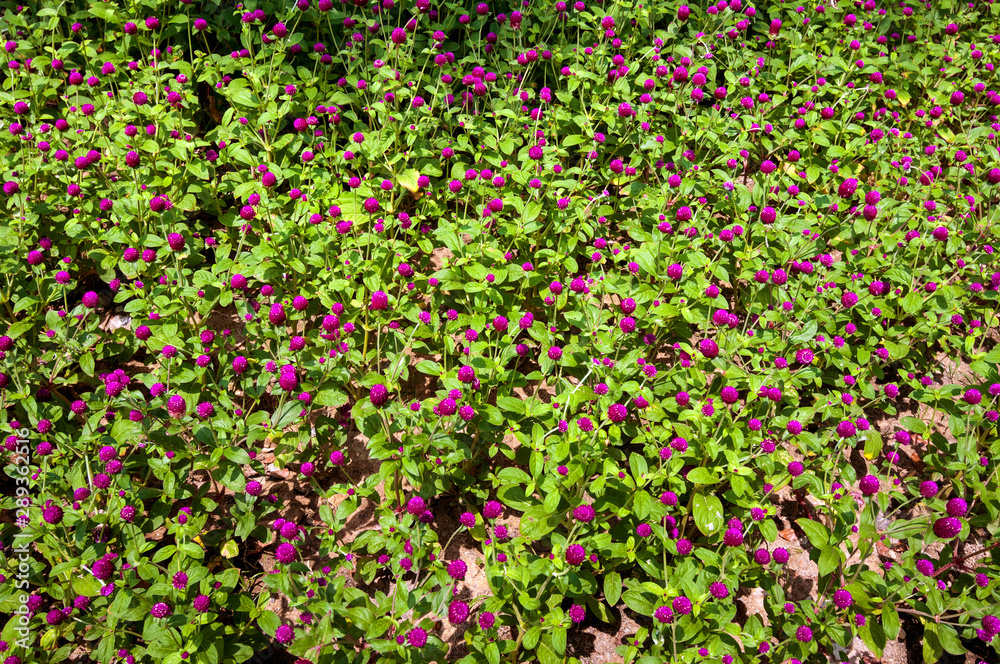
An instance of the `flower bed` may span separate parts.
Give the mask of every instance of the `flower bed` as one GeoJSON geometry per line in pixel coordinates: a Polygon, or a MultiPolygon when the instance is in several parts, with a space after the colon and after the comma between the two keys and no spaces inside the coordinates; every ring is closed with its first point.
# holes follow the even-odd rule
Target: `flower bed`
{"type": "Polygon", "coordinates": [[[94,3],[45,1],[3,6],[2,168],[0,393],[5,441],[0,611],[11,616],[0,635],[3,664],[64,661],[193,663],[332,662],[824,662],[911,650],[911,662],[966,654],[996,662],[1000,630],[998,462],[998,145],[1000,3],[878,4],[873,0],[824,5],[537,2],[520,4],[269,2],[94,3]],[[613,653],[586,646],[608,624],[613,653]]]}

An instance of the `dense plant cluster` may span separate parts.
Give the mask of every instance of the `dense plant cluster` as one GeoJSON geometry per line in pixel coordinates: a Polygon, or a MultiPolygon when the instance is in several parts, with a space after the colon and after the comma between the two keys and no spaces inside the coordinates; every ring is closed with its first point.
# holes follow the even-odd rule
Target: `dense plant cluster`
{"type": "Polygon", "coordinates": [[[96,2],[41,0],[2,7],[0,369],[5,470],[0,611],[11,616],[0,636],[3,664],[62,661],[236,663],[275,643],[301,662],[565,662],[583,657],[573,638],[589,624],[634,620],[616,654],[624,662],[837,662],[856,643],[878,658],[908,624],[927,663],[946,653],[996,657],[1000,624],[998,290],[1000,6],[982,0],[680,3],[672,0],[478,2],[285,0],[96,2]],[[792,587],[808,567],[816,581],[804,594],[792,587]]]}

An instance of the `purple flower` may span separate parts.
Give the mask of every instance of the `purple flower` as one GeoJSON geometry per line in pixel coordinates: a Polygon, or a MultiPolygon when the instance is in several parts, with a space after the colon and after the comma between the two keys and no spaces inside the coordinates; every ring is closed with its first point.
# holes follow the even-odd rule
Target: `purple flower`
{"type": "Polygon", "coordinates": [[[279,626],[275,633],[275,639],[280,643],[287,645],[291,643],[294,639],[294,629],[289,625],[284,624],[279,626]]]}
{"type": "Polygon", "coordinates": [[[415,648],[422,648],[427,642],[428,637],[426,631],[421,628],[417,627],[410,631],[407,637],[408,643],[415,648]]]}
{"type": "Polygon", "coordinates": [[[500,516],[503,511],[503,505],[497,501],[491,500],[486,503],[483,510],[484,517],[488,519],[494,519],[500,516]]]}
{"type": "Polygon", "coordinates": [[[173,612],[170,606],[164,602],[157,602],[152,607],[150,611],[150,615],[155,618],[164,618],[168,616],[173,612]]]}
{"type": "Polygon", "coordinates": [[[851,593],[845,589],[837,589],[833,595],[833,601],[836,606],[841,609],[846,609],[852,604],[853,600],[851,593]]]}
{"type": "Polygon", "coordinates": [[[469,615],[469,606],[464,602],[455,600],[449,605],[448,612],[448,618],[449,622],[456,625],[464,623],[467,619],[469,615]]]}
{"type": "Polygon", "coordinates": [[[950,517],[946,517],[936,520],[933,526],[933,531],[936,536],[942,539],[951,539],[957,536],[961,530],[962,526],[961,522],[958,518],[950,517]]]}
{"type": "Polygon", "coordinates": [[[568,563],[572,565],[578,565],[584,562],[586,558],[586,552],[583,546],[576,544],[572,544],[566,549],[565,558],[568,563]]]}
{"type": "Polygon", "coordinates": [[[729,591],[725,584],[721,582],[715,582],[710,585],[710,592],[714,598],[719,599],[726,599],[729,595],[729,591]]]}
{"type": "Polygon", "coordinates": [[[859,487],[863,495],[870,496],[877,494],[879,490],[879,482],[878,478],[872,475],[866,475],[859,481],[859,487]]]}
{"type": "Polygon", "coordinates": [[[447,572],[450,577],[455,580],[464,580],[467,570],[467,564],[461,560],[455,560],[448,564],[447,572]]]}
{"type": "Polygon", "coordinates": [[[377,407],[383,406],[389,400],[389,394],[385,385],[377,384],[370,388],[370,400],[373,405],[377,407]]]}
{"type": "Polygon", "coordinates": [[[278,562],[284,564],[290,564],[295,558],[297,553],[295,547],[291,543],[283,542],[278,545],[275,555],[278,562]]]}
{"type": "Polygon", "coordinates": [[[968,505],[964,499],[957,497],[951,499],[947,502],[946,509],[949,516],[954,517],[963,517],[967,513],[968,505]]]}
{"type": "Polygon", "coordinates": [[[607,410],[608,418],[614,423],[619,423],[625,420],[628,414],[626,407],[622,404],[614,403],[609,406],[607,410]]]}

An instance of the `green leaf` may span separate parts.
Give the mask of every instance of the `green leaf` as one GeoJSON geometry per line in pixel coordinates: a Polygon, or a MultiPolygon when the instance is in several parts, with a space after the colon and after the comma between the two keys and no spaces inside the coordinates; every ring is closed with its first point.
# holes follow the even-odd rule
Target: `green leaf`
{"type": "Polygon", "coordinates": [[[818,329],[818,322],[814,319],[809,321],[807,325],[799,332],[790,336],[788,340],[790,344],[800,344],[812,340],[815,336],[818,329]]]}
{"type": "Polygon", "coordinates": [[[937,635],[941,645],[945,651],[953,655],[964,655],[967,650],[962,645],[957,632],[954,627],[944,624],[939,624],[937,627],[937,635]]]}
{"type": "Polygon", "coordinates": [[[633,474],[637,479],[640,478],[646,474],[648,470],[648,464],[643,456],[633,451],[629,458],[629,464],[633,474]]]}
{"type": "Polygon", "coordinates": [[[622,589],[622,581],[621,576],[617,571],[612,571],[605,574],[603,587],[605,598],[610,606],[614,607],[618,602],[621,597],[622,589]]]}
{"type": "Polygon", "coordinates": [[[542,505],[534,505],[522,514],[520,525],[522,536],[531,539],[539,539],[553,530],[558,526],[561,520],[560,515],[550,515],[542,505]]]}
{"type": "Polygon", "coordinates": [[[423,360],[415,365],[415,369],[419,372],[427,375],[438,376],[442,374],[442,368],[439,363],[429,360],[423,360]]]}
{"type": "Polygon", "coordinates": [[[399,184],[414,194],[419,189],[418,180],[420,173],[417,169],[409,169],[402,172],[398,175],[398,180],[399,184]]]}
{"type": "Polygon", "coordinates": [[[622,593],[622,599],[631,610],[646,616],[652,616],[655,607],[652,601],[649,600],[645,594],[640,591],[634,589],[630,589],[622,593]]]}
{"type": "Polygon", "coordinates": [[[822,576],[826,576],[835,570],[841,562],[841,557],[840,550],[834,546],[826,546],[821,550],[818,563],[819,573],[822,576]]]}
{"type": "Polygon", "coordinates": [[[641,520],[645,520],[650,513],[654,504],[652,498],[648,492],[644,490],[642,490],[635,494],[634,504],[633,504],[636,517],[641,520]]]}
{"type": "Polygon", "coordinates": [[[882,623],[886,638],[891,641],[897,637],[900,629],[900,622],[898,613],[892,604],[884,604],[882,611],[882,623]]]}
{"type": "Polygon", "coordinates": [[[524,402],[521,400],[514,397],[504,397],[497,400],[497,405],[501,410],[518,414],[523,414],[525,409],[524,402]]]}
{"type": "Polygon", "coordinates": [[[551,642],[551,637],[546,634],[537,647],[538,659],[539,664],[560,664],[561,658],[555,651],[551,642]]]}
{"type": "Polygon", "coordinates": [[[81,370],[85,375],[92,376],[94,375],[95,367],[95,361],[92,353],[88,352],[80,356],[80,364],[81,370]]]}
{"type": "Polygon", "coordinates": [[[905,416],[900,418],[900,425],[905,429],[913,433],[923,435],[927,432],[927,427],[923,420],[910,416],[905,416]]]}
{"type": "Polygon", "coordinates": [[[554,629],[551,636],[551,641],[552,647],[556,654],[560,656],[565,654],[567,643],[567,628],[559,626],[554,629]]]}
{"type": "Polygon", "coordinates": [[[707,469],[702,467],[698,467],[691,470],[688,474],[687,479],[694,484],[703,485],[709,485],[718,483],[720,478],[716,475],[707,469]]]}
{"type": "Polygon", "coordinates": [[[271,636],[273,636],[276,631],[280,626],[281,622],[278,616],[272,611],[265,609],[257,620],[258,624],[264,632],[271,636]]]}
{"type": "Polygon", "coordinates": [[[912,292],[903,298],[902,303],[903,310],[907,313],[911,315],[919,311],[923,300],[920,294],[916,292],[912,292]]]}
{"type": "Polygon", "coordinates": [[[541,627],[537,625],[530,628],[525,635],[522,644],[526,650],[532,650],[537,646],[541,636],[541,627]]]}
{"type": "Polygon", "coordinates": [[[225,457],[237,465],[245,465],[251,463],[251,459],[248,453],[242,449],[234,447],[226,447],[223,452],[225,457]]]}
{"type": "Polygon", "coordinates": [[[495,643],[489,643],[486,648],[485,651],[486,658],[489,664],[499,664],[500,660],[500,654],[498,645],[495,643]]]}
{"type": "Polygon", "coordinates": [[[314,400],[315,404],[323,406],[338,408],[349,402],[349,396],[344,392],[340,390],[331,388],[322,390],[317,394],[314,400]]]}
{"type": "Polygon", "coordinates": [[[802,528],[812,545],[818,547],[825,547],[829,540],[829,532],[825,525],[811,519],[804,518],[796,519],[796,523],[802,528]]]}
{"type": "Polygon", "coordinates": [[[863,641],[877,658],[881,658],[886,644],[886,638],[882,626],[877,621],[869,620],[864,627],[859,630],[860,635],[863,641]]]}
{"type": "Polygon", "coordinates": [[[940,657],[943,653],[943,648],[938,637],[937,629],[938,625],[931,623],[924,624],[923,645],[923,659],[926,664],[934,664],[940,657]]]}
{"type": "Polygon", "coordinates": [[[720,531],[724,521],[723,514],[723,507],[720,499],[712,495],[707,495],[700,493],[694,495],[693,508],[693,514],[695,523],[698,528],[704,535],[709,536],[714,534],[720,531]]]}

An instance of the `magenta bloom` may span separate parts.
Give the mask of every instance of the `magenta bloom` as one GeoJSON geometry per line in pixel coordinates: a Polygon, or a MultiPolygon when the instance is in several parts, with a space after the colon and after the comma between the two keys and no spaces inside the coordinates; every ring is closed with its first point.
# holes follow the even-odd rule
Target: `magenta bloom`
{"type": "Polygon", "coordinates": [[[952,517],[943,517],[934,522],[933,528],[934,534],[941,539],[951,539],[957,536],[961,530],[962,524],[958,518],[952,517]]]}
{"type": "Polygon", "coordinates": [[[619,423],[625,420],[628,414],[626,407],[622,404],[615,403],[610,405],[607,410],[608,418],[614,423],[619,423]]]}

